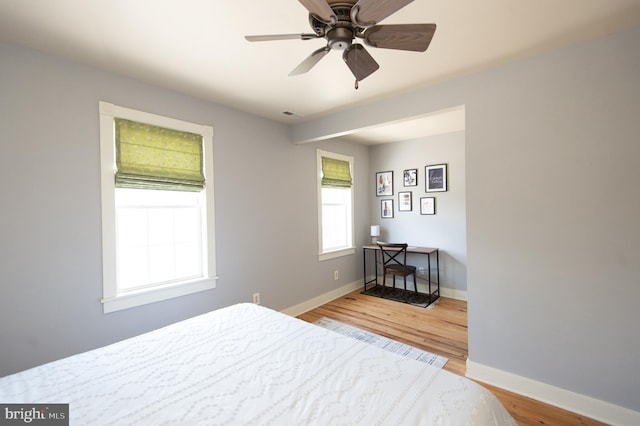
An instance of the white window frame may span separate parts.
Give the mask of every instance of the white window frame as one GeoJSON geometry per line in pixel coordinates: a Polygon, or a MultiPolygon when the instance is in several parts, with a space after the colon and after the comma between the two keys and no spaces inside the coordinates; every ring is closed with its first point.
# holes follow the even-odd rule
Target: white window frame
{"type": "Polygon", "coordinates": [[[217,279],[216,270],[213,159],[213,130],[211,126],[201,125],[127,108],[102,101],[99,104],[100,128],[101,181],[102,218],[103,280],[103,312],[107,313],[190,294],[215,288],[217,279]],[[206,236],[206,242],[203,246],[205,260],[203,269],[205,278],[155,286],[125,293],[118,294],[116,278],[116,218],[115,195],[115,135],[114,118],[121,118],[167,128],[199,134],[203,136],[205,187],[206,204],[204,208],[205,219],[203,232],[206,236]]]}
{"type": "Polygon", "coordinates": [[[323,244],[323,228],[322,205],[322,157],[333,158],[349,162],[352,179],[354,175],[354,159],[353,157],[317,149],[317,194],[318,216],[318,253],[319,261],[322,261],[335,258],[355,254],[355,248],[354,244],[355,238],[354,225],[355,221],[354,202],[354,184],[351,188],[351,221],[350,225],[351,235],[351,246],[331,251],[324,251],[323,244]]]}

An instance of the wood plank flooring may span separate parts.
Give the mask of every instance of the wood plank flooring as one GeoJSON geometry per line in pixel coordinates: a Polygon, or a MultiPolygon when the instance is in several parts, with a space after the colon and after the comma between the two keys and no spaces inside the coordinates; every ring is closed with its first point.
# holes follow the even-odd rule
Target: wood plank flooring
{"type": "MultiPolygon", "coordinates": [[[[370,331],[445,357],[449,359],[444,369],[464,377],[466,370],[466,360],[468,355],[467,312],[467,302],[442,297],[432,310],[364,295],[356,291],[298,316],[302,320],[313,322],[322,317],[326,317],[370,331]]],[[[565,410],[524,397],[514,393],[481,383],[485,387],[494,393],[520,425],[602,425],[604,424],[565,410]]]]}

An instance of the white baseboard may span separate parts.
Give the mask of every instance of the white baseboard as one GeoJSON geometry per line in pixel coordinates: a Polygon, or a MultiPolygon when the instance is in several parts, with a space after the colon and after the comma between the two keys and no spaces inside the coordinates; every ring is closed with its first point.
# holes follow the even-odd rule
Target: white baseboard
{"type": "Polygon", "coordinates": [[[492,385],[554,406],[574,412],[611,425],[640,425],[640,413],[626,408],[550,385],[467,360],[466,365],[466,376],[472,379],[492,385]]]}
{"type": "Polygon", "coordinates": [[[283,313],[290,316],[297,316],[345,295],[354,291],[362,287],[363,283],[361,279],[359,281],[351,283],[316,297],[297,305],[288,308],[281,311],[283,313]]]}
{"type": "Polygon", "coordinates": [[[447,288],[445,287],[441,287],[440,290],[441,296],[444,297],[460,300],[465,301],[467,301],[467,291],[460,290],[447,288]]]}

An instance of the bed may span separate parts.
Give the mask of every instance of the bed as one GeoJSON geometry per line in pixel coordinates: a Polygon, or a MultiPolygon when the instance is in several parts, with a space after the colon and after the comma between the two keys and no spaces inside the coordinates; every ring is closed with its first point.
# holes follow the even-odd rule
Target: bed
{"type": "Polygon", "coordinates": [[[156,425],[165,424],[190,425],[440,425],[516,425],[515,421],[492,394],[472,381],[418,361],[412,360],[258,305],[238,304],[202,315],[123,341],[0,378],[0,403],[69,403],[70,425],[133,424],[156,425]]]}

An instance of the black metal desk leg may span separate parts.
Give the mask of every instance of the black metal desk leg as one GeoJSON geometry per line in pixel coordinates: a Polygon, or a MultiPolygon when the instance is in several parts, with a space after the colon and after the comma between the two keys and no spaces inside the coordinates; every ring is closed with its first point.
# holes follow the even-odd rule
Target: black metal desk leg
{"type": "Polygon", "coordinates": [[[440,285],[439,266],[439,250],[440,249],[436,250],[437,272],[437,285],[438,297],[440,297],[440,285]]]}
{"type": "Polygon", "coordinates": [[[363,288],[364,286],[363,291],[366,291],[367,282],[367,278],[366,271],[367,271],[366,266],[366,250],[364,247],[363,249],[363,288]]]}
{"type": "Polygon", "coordinates": [[[427,254],[428,266],[427,270],[428,278],[428,293],[431,294],[431,265],[431,254],[429,253],[427,254]]]}
{"type": "Polygon", "coordinates": [[[371,283],[375,283],[376,287],[378,285],[377,276],[378,265],[377,250],[373,248],[369,248],[363,247],[363,283],[364,291],[368,290],[367,289],[367,285],[371,283]],[[367,266],[366,268],[367,263],[366,258],[367,260],[367,252],[369,251],[373,252],[374,260],[374,278],[368,281],[367,274],[367,266]]]}

